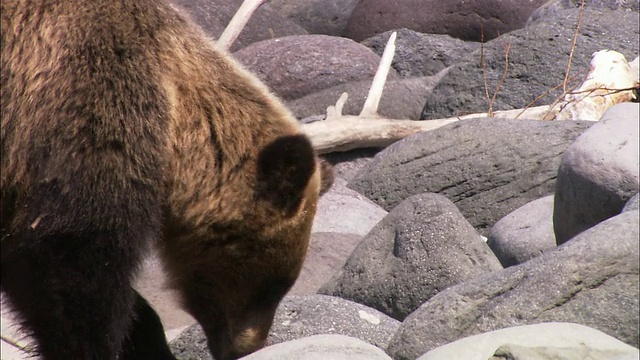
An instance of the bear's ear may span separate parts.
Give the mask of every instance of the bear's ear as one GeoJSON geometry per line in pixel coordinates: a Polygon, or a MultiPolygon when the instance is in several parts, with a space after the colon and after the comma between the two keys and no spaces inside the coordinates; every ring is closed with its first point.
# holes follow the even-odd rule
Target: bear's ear
{"type": "Polygon", "coordinates": [[[269,201],[276,209],[284,211],[287,217],[293,216],[299,207],[310,179],[316,170],[316,160],[314,151],[311,143],[306,136],[300,134],[281,137],[272,142],[259,152],[257,163],[257,179],[256,198],[269,201]]]}

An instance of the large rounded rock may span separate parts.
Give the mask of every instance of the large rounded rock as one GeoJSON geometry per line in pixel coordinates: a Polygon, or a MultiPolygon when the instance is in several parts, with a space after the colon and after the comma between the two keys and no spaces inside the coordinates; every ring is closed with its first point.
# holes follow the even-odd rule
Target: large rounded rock
{"type": "Polygon", "coordinates": [[[459,212],[453,203],[444,197],[436,194],[422,194],[408,198],[395,208],[365,237],[354,251],[341,271],[330,281],[321,288],[320,293],[342,297],[375,308],[397,319],[402,320],[425,301],[449,286],[492,271],[502,269],[497,259],[472,227],[459,212]]]}
{"type": "Polygon", "coordinates": [[[627,211],[638,210],[640,207],[640,194],[635,194],[632,198],[628,200],[623,209],[623,211],[627,211]]]}
{"type": "Polygon", "coordinates": [[[504,0],[463,1],[453,0],[364,0],[359,2],[353,11],[344,33],[345,36],[359,41],[385,31],[394,29],[407,28],[424,33],[445,34],[464,40],[481,41],[483,34],[485,40],[493,39],[497,36],[522,27],[532,12],[547,0],[530,0],[526,1],[504,0]]]}
{"type": "Polygon", "coordinates": [[[638,153],[639,143],[639,105],[632,103],[622,103],[611,108],[603,115],[602,119],[583,134],[567,149],[561,161],[556,188],[553,220],[557,244],[562,244],[577,234],[620,212],[628,200],[640,190],[640,162],[638,153]]]}
{"type": "Polygon", "coordinates": [[[520,264],[538,256],[545,251],[557,247],[552,225],[554,196],[550,195],[526,204],[499,220],[491,229],[487,243],[504,267],[520,264]]]}
{"type": "Polygon", "coordinates": [[[480,48],[480,43],[466,42],[446,35],[436,34],[425,34],[403,28],[398,30],[389,31],[364,40],[360,43],[365,45],[381,56],[392,32],[397,31],[395,55],[391,66],[403,77],[428,76],[435,75],[440,71],[461,61],[470,53],[480,48]]]}
{"type": "MultiPolygon", "coordinates": [[[[231,50],[235,51],[255,42],[280,37],[294,35],[303,35],[308,33],[294,22],[281,15],[276,11],[271,8],[269,4],[262,4],[252,16],[236,40],[231,46],[231,50]]],[[[210,37],[217,39],[222,33],[244,0],[170,0],[170,2],[188,14],[196,24],[198,24],[210,37]]]]}
{"type": "MultiPolygon", "coordinates": [[[[233,55],[263,81],[278,95],[285,100],[292,100],[339,84],[372,78],[376,71],[381,58],[368,48],[349,39],[322,35],[308,35],[304,36],[292,36],[263,41],[249,45],[233,55]]],[[[393,69],[389,78],[398,78],[393,69]]]]}
{"type": "Polygon", "coordinates": [[[388,212],[364,196],[346,187],[346,181],[340,178],[336,178],[330,190],[320,198],[313,224],[312,232],[328,232],[352,234],[363,236],[367,234],[388,212]]]}
{"type": "Polygon", "coordinates": [[[319,334],[335,334],[344,335],[359,339],[383,349],[387,347],[392,337],[400,326],[400,322],[374,309],[351,301],[336,297],[321,295],[310,295],[308,296],[288,296],[282,301],[277,310],[267,343],[274,344],[319,334]]]}
{"type": "Polygon", "coordinates": [[[373,148],[363,148],[359,149],[356,149],[345,152],[336,152],[323,155],[326,160],[333,164],[335,176],[344,179],[348,182],[350,182],[364,166],[370,162],[373,158],[381,149],[373,148]]]}
{"type": "Polygon", "coordinates": [[[555,180],[562,153],[592,122],[546,122],[526,120],[492,119],[474,119],[461,121],[435,130],[413,135],[393,144],[381,152],[359,172],[357,176],[349,183],[349,187],[366,196],[388,211],[410,196],[426,192],[435,192],[446,196],[455,203],[467,220],[486,237],[491,226],[500,219],[524,204],[553,193],[555,189],[555,180]]]}
{"type": "Polygon", "coordinates": [[[342,36],[342,35],[352,12],[359,0],[272,0],[268,3],[281,14],[299,25],[311,34],[322,34],[336,36],[342,36]]]}
{"type": "MultiPolygon", "coordinates": [[[[528,22],[534,21],[543,17],[552,15],[561,10],[578,8],[581,2],[576,0],[551,0],[548,1],[533,12],[529,18],[528,22]]],[[[602,8],[613,10],[623,10],[635,12],[639,11],[640,2],[636,0],[590,0],[584,2],[585,7],[602,8]]]]}
{"type": "Polygon", "coordinates": [[[302,359],[307,360],[391,360],[391,358],[378,348],[361,340],[342,335],[315,335],[312,336],[270,346],[264,349],[243,358],[243,360],[298,360],[302,359]]]}
{"type": "MultiPolygon", "coordinates": [[[[533,23],[522,29],[516,30],[484,44],[484,68],[481,62],[481,54],[479,50],[469,55],[464,62],[454,66],[429,95],[421,115],[421,119],[435,119],[488,111],[488,106],[486,94],[485,81],[491,97],[505,72],[505,46],[510,43],[508,71],[493,104],[493,110],[505,110],[525,107],[538,97],[548,92],[548,95],[537,101],[535,105],[550,104],[562,95],[562,85],[566,71],[568,58],[579,15],[578,9],[560,11],[533,23]]],[[[637,56],[639,47],[637,39],[639,31],[638,13],[619,10],[613,11],[593,8],[589,8],[584,14],[576,49],[573,54],[571,67],[574,80],[569,85],[580,83],[589,69],[592,54],[603,49],[614,49],[631,60],[637,56]]]]}
{"type": "Polygon", "coordinates": [[[499,347],[506,345],[515,346],[525,350],[528,357],[515,357],[515,359],[548,359],[581,360],[587,359],[596,360],[608,360],[627,355],[635,355],[637,359],[639,353],[637,349],[595,329],[578,324],[553,322],[512,327],[467,337],[434,349],[419,357],[418,360],[440,360],[449,359],[482,360],[490,359],[499,347]],[[536,356],[536,353],[556,354],[556,357],[536,356]]]}
{"type": "Polygon", "coordinates": [[[461,283],[443,291],[424,304],[406,319],[394,337],[387,352],[396,359],[414,359],[428,351],[464,337],[514,326],[548,322],[567,322],[580,324],[594,328],[635,347],[639,346],[639,302],[638,293],[640,289],[639,261],[640,212],[629,210],[582,233],[571,241],[528,262],[461,283]]]}
{"type": "Polygon", "coordinates": [[[311,234],[309,246],[300,274],[294,285],[290,291],[290,294],[301,295],[307,295],[316,293],[322,285],[331,279],[335,274],[346,262],[352,252],[362,239],[362,235],[328,232],[316,232],[311,234]]]}

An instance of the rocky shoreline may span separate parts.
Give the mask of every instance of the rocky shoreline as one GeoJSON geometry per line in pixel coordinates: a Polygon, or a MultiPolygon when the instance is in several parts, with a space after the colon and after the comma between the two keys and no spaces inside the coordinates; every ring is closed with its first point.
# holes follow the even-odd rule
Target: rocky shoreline
{"type": "MultiPolygon", "coordinates": [[[[246,359],[422,359],[636,359],[640,356],[639,251],[639,104],[626,102],[610,109],[599,122],[581,121],[549,122],[507,119],[470,119],[408,137],[384,149],[362,149],[325,156],[335,164],[337,183],[320,202],[307,259],[298,282],[279,307],[267,346],[246,359]]],[[[301,121],[319,120],[344,90],[350,94],[344,113],[358,115],[391,29],[398,30],[397,55],[378,110],[383,117],[424,121],[488,110],[486,90],[493,93],[504,72],[506,47],[509,43],[509,69],[493,104],[494,109],[522,108],[563,81],[579,11],[573,1],[481,2],[486,4],[465,12],[453,1],[397,1],[391,10],[386,0],[271,0],[255,14],[231,51],[247,68],[260,76],[301,121]],[[478,18],[498,19],[483,23],[485,45],[476,42],[478,18]],[[451,9],[451,17],[438,16],[438,9],[451,9]],[[502,8],[487,10],[500,2],[502,8]]],[[[638,1],[587,1],[571,69],[577,83],[588,70],[592,52],[604,49],[618,50],[630,60],[638,56],[638,1]]],[[[138,282],[138,289],[157,309],[172,340],[172,349],[179,359],[210,359],[202,331],[178,306],[173,294],[164,288],[160,266],[151,258],[138,282]]],[[[242,0],[175,0],[213,39],[218,36],[242,0]]],[[[2,359],[24,359],[3,343],[2,359]]],[[[536,104],[550,104],[562,93],[554,89],[536,104]]],[[[10,322],[3,307],[3,334],[10,332],[10,322]]]]}

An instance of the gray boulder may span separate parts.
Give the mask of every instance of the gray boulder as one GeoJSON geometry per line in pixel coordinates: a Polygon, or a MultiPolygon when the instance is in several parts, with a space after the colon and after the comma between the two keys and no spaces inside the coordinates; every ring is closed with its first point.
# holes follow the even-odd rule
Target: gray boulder
{"type": "Polygon", "coordinates": [[[455,0],[364,0],[359,2],[353,11],[344,33],[346,37],[359,41],[385,31],[402,28],[407,28],[424,33],[445,34],[464,40],[480,41],[483,33],[485,41],[515,29],[522,27],[533,11],[546,2],[546,0],[532,0],[528,1],[506,0],[463,1],[455,0]]]}
{"type": "Polygon", "coordinates": [[[640,187],[640,160],[638,155],[639,141],[639,104],[623,103],[611,107],[596,124],[583,134],[565,151],[560,164],[556,186],[553,219],[557,244],[562,244],[577,234],[595,225],[604,220],[620,213],[628,200],[638,192],[640,187]]]}
{"type": "Polygon", "coordinates": [[[325,232],[316,232],[311,234],[310,242],[307,252],[300,274],[296,282],[290,291],[290,294],[301,295],[315,294],[323,284],[330,280],[335,274],[346,262],[352,252],[362,239],[361,235],[356,234],[325,232]]]}
{"type": "Polygon", "coordinates": [[[432,192],[444,195],[454,202],[468,221],[483,235],[487,236],[490,228],[500,219],[524,204],[542,197],[553,194],[560,159],[563,152],[592,122],[548,122],[492,118],[465,120],[431,131],[415,134],[393,144],[382,151],[355,176],[348,186],[372,200],[388,211],[410,196],[426,192],[432,192]]]}
{"type": "Polygon", "coordinates": [[[336,177],[330,190],[320,198],[313,224],[312,232],[327,232],[356,234],[362,236],[366,235],[388,212],[364,196],[346,187],[347,184],[345,180],[336,177]]]}
{"type": "Polygon", "coordinates": [[[378,348],[361,340],[341,335],[316,335],[305,338],[295,340],[270,346],[243,358],[243,360],[353,360],[391,360],[391,358],[378,348]]]}
{"type": "Polygon", "coordinates": [[[560,351],[562,356],[550,357],[531,357],[532,360],[548,360],[552,359],[575,360],[607,360],[626,355],[636,355],[636,360],[639,353],[638,349],[624,343],[598,330],[578,324],[550,322],[530,325],[516,326],[467,337],[436,348],[419,357],[418,360],[442,360],[447,359],[486,360],[496,353],[496,349],[506,344],[510,344],[512,349],[518,347],[526,352],[526,356],[510,358],[514,359],[530,359],[531,353],[537,350],[549,352],[560,351]]]}
{"type": "MultiPolygon", "coordinates": [[[[301,36],[291,36],[254,43],[233,54],[249,70],[254,73],[278,95],[285,100],[292,100],[339,84],[372,78],[376,71],[381,58],[368,48],[349,39],[322,35],[305,35],[301,36]]],[[[389,74],[390,79],[399,78],[393,69],[389,74]]]]}
{"type": "Polygon", "coordinates": [[[449,286],[502,268],[492,252],[469,223],[463,217],[452,202],[438,194],[420,194],[407,199],[391,211],[361,242],[340,272],[320,289],[319,293],[342,297],[375,308],[396,319],[402,320],[424,302],[449,286]]]}
{"type": "Polygon", "coordinates": [[[342,36],[348,20],[353,10],[358,2],[358,0],[271,0],[268,4],[282,15],[293,21],[303,28],[311,34],[322,34],[334,36],[342,36]]]}
{"type": "MultiPolygon", "coordinates": [[[[581,0],[551,0],[546,3],[534,11],[529,18],[528,23],[536,20],[556,13],[561,10],[568,9],[574,9],[581,6],[581,0]]],[[[613,10],[622,10],[638,12],[640,9],[638,0],[589,0],[584,1],[585,7],[602,8],[613,10]]]]}
{"type": "MultiPolygon", "coordinates": [[[[453,67],[429,95],[421,115],[421,119],[435,119],[488,111],[484,77],[491,97],[504,73],[505,65],[505,46],[510,43],[509,62],[508,72],[493,105],[493,110],[505,110],[525,107],[540,95],[550,92],[534,104],[536,105],[550,104],[562,95],[562,86],[553,91],[548,91],[563,83],[567,66],[568,57],[579,14],[578,8],[561,11],[537,21],[522,29],[516,30],[484,44],[484,72],[480,61],[481,55],[480,50],[470,54],[465,61],[453,67]]],[[[631,60],[637,56],[639,47],[637,39],[639,31],[638,12],[589,8],[585,12],[576,49],[572,58],[572,74],[575,79],[569,85],[581,83],[590,65],[592,54],[603,49],[613,49],[621,53],[631,60]]]]}
{"type": "Polygon", "coordinates": [[[308,296],[288,296],[281,303],[277,310],[267,343],[274,344],[319,334],[335,334],[344,335],[359,339],[383,349],[387,347],[392,337],[400,326],[400,322],[376,310],[354,302],[340,298],[322,295],[310,295],[308,296]]]}
{"type": "Polygon", "coordinates": [[[639,261],[640,212],[629,211],[607,220],[577,236],[571,241],[528,262],[461,283],[443,291],[424,304],[405,320],[389,345],[388,352],[394,359],[413,359],[437,347],[468,336],[509,327],[547,322],[570,322],[592,327],[635,347],[639,345],[639,261]]]}
{"type": "Polygon", "coordinates": [[[628,200],[623,209],[623,212],[626,211],[638,210],[640,207],[640,200],[639,196],[640,194],[636,194],[629,200],[628,200]]]}
{"type": "MultiPolygon", "coordinates": [[[[392,360],[380,348],[358,339],[342,335],[333,335],[324,334],[311,336],[269,346],[242,358],[244,360],[373,360],[392,360]]],[[[203,331],[197,324],[188,329],[176,340],[171,343],[172,352],[177,359],[200,360],[213,360],[208,350],[203,331]]]]}
{"type": "Polygon", "coordinates": [[[466,42],[447,35],[435,34],[426,34],[403,28],[401,29],[388,31],[364,40],[360,43],[370,48],[377,54],[381,56],[392,32],[397,31],[395,55],[391,66],[403,77],[431,76],[436,74],[442,70],[459,62],[472,52],[480,48],[480,43],[474,42],[466,42]]]}
{"type": "Polygon", "coordinates": [[[349,183],[365,165],[372,161],[374,157],[381,149],[373,148],[363,148],[359,149],[356,149],[344,152],[336,152],[323,155],[324,158],[333,164],[335,177],[339,177],[345,180],[349,183]]]}
{"type": "Polygon", "coordinates": [[[169,343],[171,351],[177,359],[202,360],[213,360],[213,359],[208,349],[206,336],[199,324],[192,324],[177,337],[169,343]]]}
{"type": "Polygon", "coordinates": [[[618,359],[623,356],[636,355],[632,353],[619,351],[615,350],[605,350],[593,349],[584,343],[574,347],[559,346],[553,347],[546,346],[536,347],[528,347],[511,344],[501,345],[488,360],[509,360],[513,359],[540,360],[552,360],[556,359],[569,360],[605,360],[618,359]]]}
{"type": "Polygon", "coordinates": [[[487,243],[504,267],[520,264],[540,255],[547,250],[555,248],[556,244],[552,221],[554,196],[550,195],[526,204],[501,219],[491,228],[487,243]]]}

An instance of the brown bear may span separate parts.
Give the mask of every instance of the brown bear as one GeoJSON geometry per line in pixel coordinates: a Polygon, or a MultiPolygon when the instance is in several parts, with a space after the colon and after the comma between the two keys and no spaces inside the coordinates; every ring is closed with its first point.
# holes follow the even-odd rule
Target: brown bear
{"type": "Polygon", "coordinates": [[[161,255],[172,286],[179,290],[183,304],[205,329],[210,351],[216,359],[233,359],[262,348],[279,302],[297,278],[304,259],[319,193],[331,183],[330,168],[322,166],[309,140],[301,132],[296,120],[268,90],[166,2],[147,0],[1,0],[1,225],[1,289],[20,319],[22,328],[32,336],[36,351],[45,359],[172,359],[157,314],[130,285],[148,249],[155,245],[161,255]]]}

